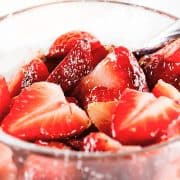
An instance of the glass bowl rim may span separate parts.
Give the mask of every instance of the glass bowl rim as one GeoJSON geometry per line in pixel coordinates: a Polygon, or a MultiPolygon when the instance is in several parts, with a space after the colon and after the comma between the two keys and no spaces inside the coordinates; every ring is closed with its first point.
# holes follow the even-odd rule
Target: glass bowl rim
{"type": "MultiPolygon", "coordinates": [[[[159,150],[157,149],[162,148],[177,142],[180,141],[180,135],[174,138],[162,143],[152,145],[134,150],[123,152],[124,151],[114,152],[87,152],[81,151],[63,150],[47,147],[42,147],[33,143],[31,143],[18,139],[17,138],[7,134],[0,129],[0,142],[1,142],[7,145],[15,150],[23,150],[26,152],[31,152],[37,154],[50,156],[55,157],[62,157],[69,156],[69,158],[85,158],[89,159],[98,158],[113,158],[130,156],[142,153],[147,153],[154,150],[159,150]]],[[[135,4],[122,1],[106,0],[84,0],[86,1],[78,0],[55,0],[57,1],[53,1],[40,4],[32,6],[9,13],[11,14],[6,14],[2,16],[0,16],[0,23],[10,15],[16,15],[36,9],[45,7],[50,5],[62,3],[84,2],[96,2],[107,3],[120,4],[133,7],[138,8],[144,9],[146,11],[150,11],[156,14],[158,14],[162,16],[165,16],[173,20],[175,20],[179,19],[178,17],[162,11],[140,5],[135,4]]]]}

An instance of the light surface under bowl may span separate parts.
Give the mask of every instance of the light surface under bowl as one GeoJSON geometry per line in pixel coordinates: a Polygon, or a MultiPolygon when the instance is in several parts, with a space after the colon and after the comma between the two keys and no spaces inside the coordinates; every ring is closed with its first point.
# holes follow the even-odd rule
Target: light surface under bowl
{"type": "MultiPolygon", "coordinates": [[[[109,44],[124,45],[131,49],[143,47],[143,44],[147,42],[165,28],[175,21],[175,17],[142,7],[113,1],[109,2],[93,1],[83,1],[63,2],[60,1],[31,8],[21,12],[15,13],[6,17],[3,17],[0,23],[0,37],[1,41],[0,48],[0,74],[4,74],[8,80],[14,71],[19,65],[35,56],[39,51],[45,53],[50,45],[56,37],[65,32],[72,30],[84,30],[92,33],[105,44],[109,44]]],[[[39,147],[35,145],[15,139],[1,132],[0,135],[0,141],[12,148],[14,155],[14,160],[18,168],[18,176],[24,179],[33,179],[32,169],[23,170],[27,165],[27,161],[35,154],[41,154],[42,158],[49,157],[48,161],[52,164],[60,164],[66,171],[68,166],[72,167],[74,175],[57,173],[57,170],[54,166],[54,177],[69,179],[129,179],[148,180],[162,178],[162,177],[175,177],[180,165],[180,157],[178,152],[180,151],[180,142],[178,138],[168,143],[164,143],[160,145],[156,145],[142,150],[137,150],[137,152],[111,154],[113,153],[95,153],[75,152],[55,150],[39,147]],[[164,165],[170,172],[168,176],[162,167],[164,165]]],[[[44,161],[40,158],[39,164],[44,161]]]]}

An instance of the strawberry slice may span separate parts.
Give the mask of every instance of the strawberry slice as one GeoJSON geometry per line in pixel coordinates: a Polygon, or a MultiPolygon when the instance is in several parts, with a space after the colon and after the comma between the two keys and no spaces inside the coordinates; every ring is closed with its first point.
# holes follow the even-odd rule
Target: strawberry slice
{"type": "Polygon", "coordinates": [[[95,56],[100,59],[102,59],[106,56],[106,52],[107,53],[105,49],[101,44],[94,36],[87,32],[81,31],[70,31],[70,32],[63,34],[57,38],[51,46],[49,50],[49,52],[47,56],[49,58],[63,59],[75,45],[76,44],[78,40],[83,39],[88,41],[91,43],[91,47],[93,51],[94,56],[95,56]]]}
{"type": "Polygon", "coordinates": [[[165,96],[172,99],[177,100],[179,100],[180,102],[180,92],[174,87],[170,84],[165,82],[164,81],[160,79],[160,81],[159,79],[152,91],[153,93],[156,97],[165,96]]]}
{"type": "Polygon", "coordinates": [[[9,93],[7,85],[5,80],[3,76],[0,76],[0,121],[2,120],[4,116],[8,111],[9,108],[8,108],[10,101],[10,93],[9,93]]]}
{"type": "Polygon", "coordinates": [[[110,89],[106,87],[95,87],[85,94],[85,97],[81,96],[81,104],[82,102],[84,107],[85,107],[89,104],[95,102],[104,102],[113,101],[117,101],[119,100],[121,95],[121,91],[118,89],[114,88],[110,88],[110,89]]]}
{"type": "Polygon", "coordinates": [[[111,129],[112,117],[115,111],[116,107],[118,103],[118,101],[111,101],[107,102],[96,102],[88,104],[87,108],[87,112],[92,123],[97,127],[99,131],[103,132],[111,136],[111,129]]]}
{"type": "Polygon", "coordinates": [[[98,133],[92,133],[85,137],[83,141],[83,150],[86,151],[90,152],[103,151],[117,152],[118,151],[125,152],[137,150],[139,150],[142,148],[139,146],[123,146],[117,141],[113,139],[105,134],[101,132],[96,132],[98,133]]]}
{"type": "Polygon", "coordinates": [[[42,146],[54,148],[59,149],[65,149],[63,150],[68,149],[70,149],[68,150],[72,149],[64,144],[64,143],[56,141],[48,141],[50,142],[46,141],[39,140],[35,141],[35,144],[42,146]]]}
{"type": "Polygon", "coordinates": [[[167,130],[168,126],[173,122],[171,121],[177,120],[180,113],[180,105],[176,103],[172,100],[166,97],[162,97],[156,98],[150,93],[144,93],[133,90],[128,89],[124,91],[124,92],[118,105],[113,119],[112,126],[112,133],[113,137],[119,141],[124,144],[142,144],[142,145],[153,142],[157,138],[162,134],[162,132],[167,130]]]}
{"type": "Polygon", "coordinates": [[[4,131],[19,138],[26,140],[33,140],[38,139],[47,140],[59,138],[66,138],[80,133],[86,129],[89,125],[89,119],[84,111],[77,106],[73,103],[68,103],[65,98],[63,92],[59,86],[55,84],[47,82],[38,82],[22,90],[19,96],[15,97],[14,102],[10,111],[10,112],[2,122],[2,127],[4,131]]]}
{"type": "Polygon", "coordinates": [[[11,97],[13,97],[19,94],[21,90],[22,89],[29,86],[35,82],[43,81],[46,80],[49,74],[49,73],[46,66],[43,61],[43,60],[39,59],[41,58],[36,57],[38,58],[34,58],[32,61],[25,65],[21,67],[17,73],[12,79],[9,85],[9,89],[11,97]]]}
{"type": "Polygon", "coordinates": [[[147,82],[151,90],[153,88],[159,79],[161,79],[168,83],[172,84],[174,86],[179,90],[180,90],[180,44],[180,38],[175,41],[167,45],[163,48],[155,53],[151,54],[152,55],[145,56],[140,59],[140,64],[142,67],[144,71],[147,78],[147,82]]]}
{"type": "Polygon", "coordinates": [[[74,93],[77,97],[80,95],[84,95],[90,90],[98,86],[106,87],[110,89],[113,88],[119,89],[121,92],[127,87],[135,89],[142,91],[146,91],[147,89],[145,77],[143,72],[138,64],[138,63],[134,56],[126,48],[122,47],[116,47],[118,48],[114,48],[112,52],[103,60],[97,65],[93,71],[82,79],[76,88],[75,87],[74,93]]]}
{"type": "Polygon", "coordinates": [[[105,134],[100,132],[96,132],[98,133],[92,133],[85,137],[83,141],[83,150],[86,151],[90,152],[99,151],[119,151],[121,148],[121,144],[117,141],[111,138],[105,134]]]}
{"type": "Polygon", "coordinates": [[[92,51],[90,43],[86,40],[77,40],[76,44],[74,46],[65,58],[59,64],[53,71],[48,78],[47,81],[56,83],[61,85],[62,89],[66,92],[73,88],[81,78],[90,72],[96,65],[101,59],[97,58],[94,58],[92,55],[92,51]]]}

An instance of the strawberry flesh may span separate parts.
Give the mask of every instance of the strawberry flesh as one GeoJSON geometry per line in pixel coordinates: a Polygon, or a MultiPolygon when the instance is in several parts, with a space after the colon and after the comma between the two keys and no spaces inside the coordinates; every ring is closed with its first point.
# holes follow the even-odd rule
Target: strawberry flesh
{"type": "Polygon", "coordinates": [[[39,139],[44,140],[48,140],[60,138],[66,138],[80,133],[86,129],[89,125],[89,119],[84,111],[77,106],[73,103],[68,103],[65,98],[63,92],[59,86],[55,84],[46,82],[38,82],[22,90],[19,96],[16,97],[12,106],[10,112],[5,118],[2,123],[2,127],[4,131],[19,138],[26,140],[34,140],[39,139]]]}
{"type": "Polygon", "coordinates": [[[117,47],[113,49],[113,50],[109,55],[96,66],[94,70],[82,79],[75,89],[73,93],[76,96],[81,98],[82,95],[82,97],[92,89],[99,86],[105,87],[110,89],[114,88],[120,90],[121,92],[127,87],[139,90],[140,91],[147,91],[147,87],[144,73],[143,72],[134,56],[125,48],[123,47],[117,47]]]}
{"type": "Polygon", "coordinates": [[[140,64],[142,67],[144,71],[147,78],[147,82],[150,89],[154,89],[153,88],[159,79],[161,79],[168,83],[172,84],[174,86],[179,90],[180,90],[180,38],[175,41],[169,44],[160,50],[155,53],[144,57],[140,59],[140,64]]]}
{"type": "Polygon", "coordinates": [[[91,47],[90,43],[86,40],[78,40],[74,47],[71,50],[68,54],[59,64],[53,71],[48,78],[47,81],[56,83],[61,85],[61,86],[65,93],[66,92],[72,89],[82,77],[88,74],[96,65],[96,64],[101,60],[97,58],[93,58],[92,54],[91,47]]]}
{"type": "Polygon", "coordinates": [[[45,64],[44,63],[39,57],[35,58],[27,64],[21,67],[15,76],[14,76],[9,85],[9,89],[11,97],[13,97],[19,94],[21,90],[22,89],[29,86],[35,82],[37,82],[46,80],[49,74],[48,70],[45,64]]]}
{"type": "Polygon", "coordinates": [[[172,121],[177,120],[180,113],[180,105],[175,103],[174,101],[166,97],[155,98],[151,93],[144,93],[133,90],[127,89],[123,94],[121,100],[120,100],[116,110],[115,115],[113,118],[112,127],[112,133],[113,137],[119,141],[124,144],[139,144],[144,145],[148,143],[152,143],[154,141],[159,137],[162,132],[166,131],[169,125],[172,121]]]}
{"type": "Polygon", "coordinates": [[[1,121],[8,111],[9,110],[10,96],[10,95],[7,84],[6,83],[5,78],[2,76],[0,76],[0,121],[1,121]]]}

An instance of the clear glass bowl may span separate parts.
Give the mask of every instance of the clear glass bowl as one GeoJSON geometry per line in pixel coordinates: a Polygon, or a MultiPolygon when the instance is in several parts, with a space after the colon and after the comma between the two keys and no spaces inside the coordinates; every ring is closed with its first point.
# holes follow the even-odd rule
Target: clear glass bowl
{"type": "MultiPolygon", "coordinates": [[[[148,41],[176,20],[177,18],[162,12],[140,6],[114,1],[58,1],[41,5],[23,10],[0,18],[0,37],[1,41],[0,46],[0,74],[3,74],[8,80],[19,65],[35,56],[40,52],[45,53],[50,45],[56,37],[62,33],[72,30],[83,30],[91,32],[101,40],[105,44],[115,44],[124,45],[132,49],[143,47],[143,44],[148,41]]],[[[39,146],[19,140],[0,131],[0,140],[5,146],[6,152],[4,156],[8,154],[12,155],[12,161],[0,161],[0,179],[6,178],[13,179],[43,179],[47,180],[56,179],[74,180],[89,179],[145,180],[173,180],[180,179],[180,136],[176,138],[164,143],[129,152],[109,153],[91,153],[52,149],[39,146]],[[7,152],[6,146],[12,150],[7,152]]],[[[0,151],[3,158],[1,150],[3,145],[0,143],[0,151]]]]}

